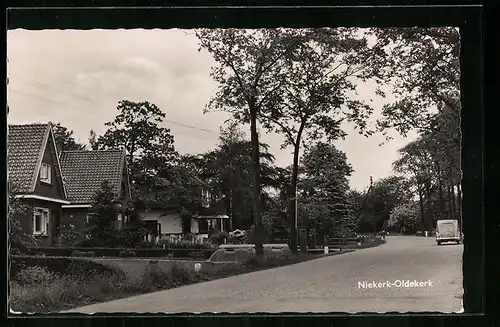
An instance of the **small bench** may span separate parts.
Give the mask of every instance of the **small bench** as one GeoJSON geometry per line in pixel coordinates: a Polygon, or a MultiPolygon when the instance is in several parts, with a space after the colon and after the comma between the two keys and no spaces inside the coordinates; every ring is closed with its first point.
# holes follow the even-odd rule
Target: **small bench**
{"type": "Polygon", "coordinates": [[[328,246],[334,248],[336,248],[341,250],[344,248],[348,245],[356,245],[363,242],[361,238],[329,238],[327,241],[328,246]]]}

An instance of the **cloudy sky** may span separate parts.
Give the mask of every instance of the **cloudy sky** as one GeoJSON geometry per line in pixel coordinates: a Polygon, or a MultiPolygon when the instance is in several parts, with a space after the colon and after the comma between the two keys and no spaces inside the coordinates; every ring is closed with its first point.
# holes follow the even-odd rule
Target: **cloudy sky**
{"type": "MultiPolygon", "coordinates": [[[[7,35],[8,73],[9,78],[8,99],[10,111],[8,120],[10,124],[19,124],[51,121],[60,123],[73,130],[77,139],[86,143],[91,128],[101,135],[105,130],[104,123],[115,118],[117,101],[124,99],[135,101],[150,101],[160,107],[167,115],[165,126],[170,128],[175,138],[176,149],[182,153],[199,153],[214,148],[218,142],[219,127],[228,116],[224,112],[203,114],[203,110],[217,86],[210,77],[210,67],[214,63],[209,53],[197,51],[197,39],[187,30],[139,30],[92,30],[88,31],[60,30],[29,31],[23,30],[10,30],[7,35]]],[[[411,140],[394,134],[395,139],[384,145],[378,146],[385,138],[379,134],[366,138],[360,135],[351,126],[346,125],[347,139],[336,142],[336,146],[346,152],[349,161],[355,171],[351,177],[351,187],[358,189],[366,189],[371,175],[375,180],[391,174],[391,164],[397,157],[397,149],[411,140]]],[[[292,162],[291,149],[280,150],[279,146],[283,139],[281,135],[265,135],[262,140],[270,144],[278,165],[287,166],[292,162]]],[[[368,83],[358,86],[358,93],[364,101],[372,100],[376,110],[392,98],[382,99],[374,94],[374,86],[368,83]]]]}

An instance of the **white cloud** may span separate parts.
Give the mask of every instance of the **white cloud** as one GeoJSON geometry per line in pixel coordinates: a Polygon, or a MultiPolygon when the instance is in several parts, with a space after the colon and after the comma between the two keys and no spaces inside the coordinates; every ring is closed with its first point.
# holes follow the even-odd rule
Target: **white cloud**
{"type": "MultiPolygon", "coordinates": [[[[215,113],[203,114],[204,107],[214,93],[216,86],[209,74],[213,60],[206,51],[199,52],[196,39],[189,31],[177,30],[120,30],[50,30],[38,31],[12,30],[8,32],[7,45],[11,83],[8,95],[10,108],[9,123],[26,123],[38,121],[58,121],[72,129],[80,140],[86,141],[90,128],[101,134],[105,130],[104,123],[115,118],[117,101],[124,99],[140,101],[148,100],[154,103],[167,113],[167,119],[174,122],[210,130],[214,133],[184,127],[168,122],[164,124],[172,129],[178,150],[183,153],[206,151],[217,144],[219,127],[228,116],[226,113],[215,113]]],[[[357,188],[363,188],[368,182],[370,174],[376,179],[384,177],[391,171],[391,164],[397,157],[396,150],[408,141],[399,137],[383,147],[377,146],[384,139],[380,135],[364,138],[348,127],[349,135],[346,140],[337,142],[338,147],[345,151],[355,170],[350,183],[357,188]]],[[[266,135],[263,139],[271,145],[278,164],[284,166],[292,163],[291,149],[280,150],[279,146],[283,139],[281,135],[266,135]]],[[[380,108],[384,101],[373,94],[373,85],[367,83],[359,86],[360,98],[380,108]]]]}

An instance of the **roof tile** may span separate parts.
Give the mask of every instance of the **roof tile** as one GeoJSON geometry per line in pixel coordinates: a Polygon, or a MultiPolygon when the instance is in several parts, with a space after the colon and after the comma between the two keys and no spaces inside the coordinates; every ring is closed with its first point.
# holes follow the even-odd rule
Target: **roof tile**
{"type": "Polygon", "coordinates": [[[32,192],[33,179],[37,176],[35,171],[43,142],[46,135],[49,124],[28,124],[24,125],[8,125],[8,165],[9,181],[16,185],[16,193],[28,193],[32,192]]]}
{"type": "Polygon", "coordinates": [[[100,189],[101,184],[104,180],[108,180],[113,188],[113,190],[117,195],[120,190],[121,179],[124,160],[124,150],[92,150],[88,151],[63,151],[60,158],[62,173],[64,177],[66,187],[69,201],[73,204],[77,204],[90,203],[96,191],[100,189]]]}

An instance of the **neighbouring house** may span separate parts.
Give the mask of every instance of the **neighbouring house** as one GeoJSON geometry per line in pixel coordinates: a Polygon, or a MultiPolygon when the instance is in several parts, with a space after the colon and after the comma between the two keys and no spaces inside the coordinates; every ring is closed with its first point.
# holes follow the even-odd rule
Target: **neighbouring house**
{"type": "Polygon", "coordinates": [[[37,238],[41,246],[49,246],[55,243],[62,216],[62,205],[70,204],[67,194],[67,190],[63,180],[60,161],[57,152],[52,123],[42,124],[8,125],[8,180],[11,192],[24,203],[33,208],[33,212],[21,220],[20,224],[23,229],[37,238]]]}
{"type": "MultiPolygon", "coordinates": [[[[131,198],[130,184],[125,149],[112,149],[110,150],[89,150],[61,151],[60,158],[61,168],[66,188],[68,203],[62,206],[62,219],[67,220],[71,219],[75,224],[78,231],[84,229],[87,225],[90,213],[89,211],[94,196],[100,188],[103,181],[107,180],[111,185],[116,196],[116,202],[118,207],[125,205],[131,198]]],[[[115,227],[120,230],[126,222],[126,218],[119,214],[118,215],[115,227]]]]}
{"type": "Polygon", "coordinates": [[[142,219],[149,225],[150,233],[149,240],[157,240],[161,238],[168,238],[172,240],[180,240],[183,235],[190,234],[194,235],[196,240],[201,241],[209,236],[212,232],[224,231],[228,230],[228,217],[225,213],[225,209],[220,201],[212,206],[211,195],[207,188],[199,179],[194,178],[184,180],[188,189],[193,197],[201,197],[201,203],[193,203],[189,205],[183,205],[176,199],[165,200],[168,196],[161,196],[173,187],[166,178],[156,177],[154,184],[154,200],[144,201],[144,208],[141,213],[142,219]]]}

